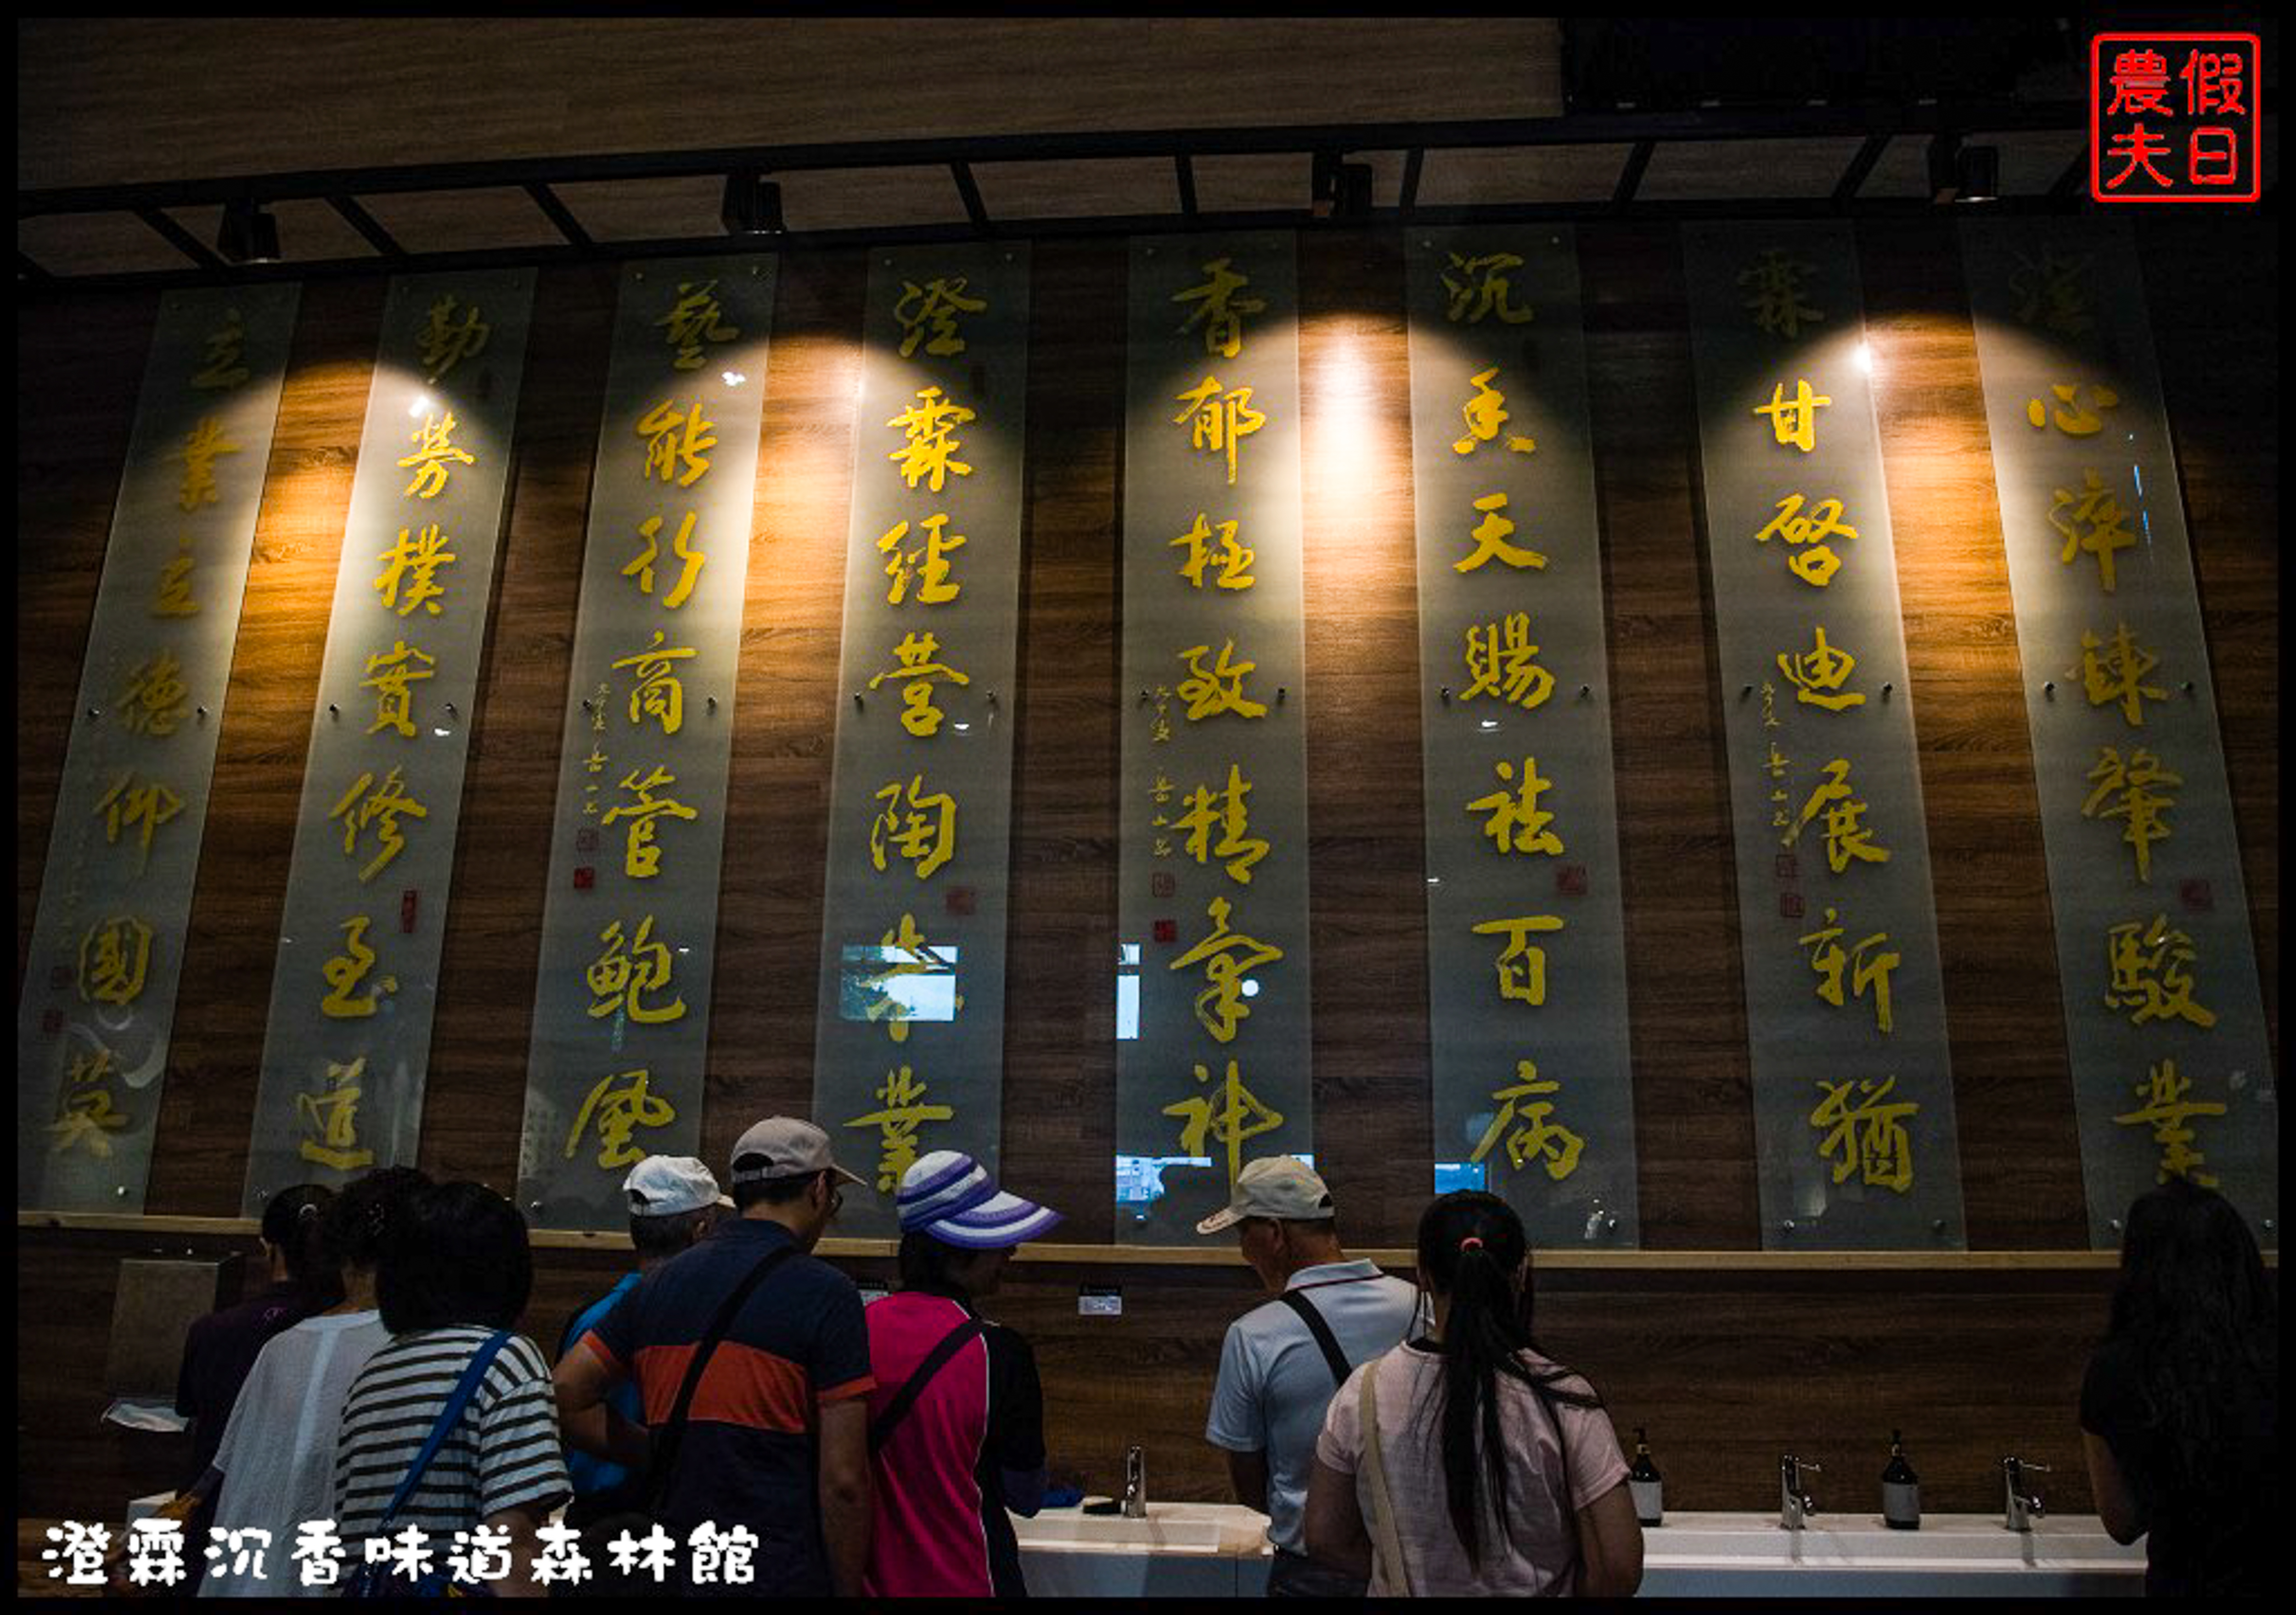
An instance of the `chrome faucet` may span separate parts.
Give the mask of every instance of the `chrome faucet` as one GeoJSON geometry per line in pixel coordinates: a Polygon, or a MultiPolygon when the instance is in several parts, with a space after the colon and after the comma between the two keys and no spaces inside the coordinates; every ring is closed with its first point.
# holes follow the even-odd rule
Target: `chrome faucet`
{"type": "Polygon", "coordinates": [[[1127,1448],[1125,1486],[1121,1512],[1126,1518],[1144,1519],[1148,1512],[1145,1487],[1144,1450],[1136,1444],[1127,1448]]]}
{"type": "Polygon", "coordinates": [[[2025,1471],[2049,1472],[2046,1466],[2025,1462],[2009,1455],[2001,1460],[2005,1488],[2005,1528],[2017,1532],[2030,1532],[2032,1520],[2045,1516],[2045,1509],[2038,1489],[2028,1495],[2025,1491],[2025,1471]]]}
{"type": "Polygon", "coordinates": [[[1780,1459],[1781,1509],[1781,1528],[1789,1530],[1801,1530],[1807,1518],[1819,1513],[1814,1499],[1801,1490],[1801,1474],[1803,1471],[1822,1472],[1822,1466],[1800,1461],[1790,1454],[1780,1459]]]}

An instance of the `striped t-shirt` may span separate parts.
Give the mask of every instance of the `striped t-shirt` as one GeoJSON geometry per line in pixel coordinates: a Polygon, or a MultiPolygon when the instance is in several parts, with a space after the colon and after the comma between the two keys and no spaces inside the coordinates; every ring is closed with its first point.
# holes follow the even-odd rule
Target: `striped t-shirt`
{"type": "MultiPolygon", "coordinates": [[[[472,1528],[490,1515],[517,1506],[544,1514],[569,1496],[570,1487],[560,1441],[550,1370],[533,1342],[514,1334],[504,1346],[392,1527],[395,1531],[412,1525],[438,1537],[472,1528]]],[[[477,1325],[463,1325],[398,1334],[373,1355],[351,1385],[345,1404],[335,1466],[335,1519],[347,1545],[376,1533],[389,1503],[405,1479],[474,1353],[493,1332],[477,1325]]]]}

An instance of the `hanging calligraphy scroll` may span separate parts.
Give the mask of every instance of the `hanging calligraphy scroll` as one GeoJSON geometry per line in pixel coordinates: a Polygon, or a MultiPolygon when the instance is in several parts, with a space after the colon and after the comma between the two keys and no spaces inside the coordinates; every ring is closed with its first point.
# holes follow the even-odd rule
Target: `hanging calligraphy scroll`
{"type": "Polygon", "coordinates": [[[843,1225],[864,1236],[895,1232],[893,1195],[908,1164],[936,1149],[962,1149],[995,1169],[1001,1132],[1006,915],[1029,305],[1029,257],[1024,246],[946,246],[872,256],[865,317],[864,373],[857,423],[817,1018],[814,1116],[845,1154],[872,1163],[878,1196],[850,1195],[843,1225]]]}
{"type": "Polygon", "coordinates": [[[1488,1188],[1516,1205],[1537,1246],[1638,1243],[1636,1179],[1602,580],[1575,240],[1570,229],[1518,227],[1409,233],[1407,247],[1423,699],[1435,1189],[1488,1188]]]}
{"type": "Polygon", "coordinates": [[[520,1158],[518,1199],[536,1226],[619,1230],[627,1225],[622,1179],[647,1154],[693,1155],[699,1146],[736,679],[777,260],[765,256],[632,265],[623,271],[589,507],[583,573],[562,742],[520,1158]]]}
{"type": "Polygon", "coordinates": [[[284,284],[170,293],[161,301],[99,585],[25,975],[19,1019],[19,1201],[21,1207],[136,1213],[142,1211],[224,701],[299,289],[284,284]]]}
{"type": "Polygon", "coordinates": [[[1242,1162],[1259,1155],[1312,1151],[1303,689],[1304,663],[1297,289],[1293,236],[1284,232],[1135,240],[1129,258],[1128,399],[1124,469],[1116,1160],[1117,1239],[1129,1243],[1193,1243],[1195,1222],[1223,1204],[1242,1162]]]}
{"type": "Polygon", "coordinates": [[[2192,555],[2139,269],[2127,228],[2114,220],[1972,220],[1962,235],[2033,742],[2092,1243],[2113,1248],[2130,1200],[2175,1173],[2218,1188],[2243,1210],[2265,1246],[2276,1247],[2277,1133],[2274,1075],[2192,555]]]}
{"type": "Polygon", "coordinates": [[[1964,1242],[1947,1031],[1916,749],[1878,431],[1867,378],[1861,292],[1853,235],[1844,223],[1690,227],[1684,240],[1701,427],[1704,502],[1726,719],[1765,1247],[1777,1248],[1957,1248],[1964,1242]]]}
{"type": "Polygon", "coordinates": [[[353,487],[291,857],[242,1207],[252,1216],[278,1189],[300,1182],[340,1182],[370,1166],[414,1163],[472,714],[507,494],[511,449],[533,292],[532,270],[398,277],[390,285],[353,487]]]}

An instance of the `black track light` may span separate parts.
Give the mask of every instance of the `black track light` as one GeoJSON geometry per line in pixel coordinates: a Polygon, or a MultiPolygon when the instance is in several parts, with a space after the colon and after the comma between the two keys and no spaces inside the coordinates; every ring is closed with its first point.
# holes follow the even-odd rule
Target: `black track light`
{"type": "Polygon", "coordinates": [[[275,263],[281,260],[280,240],[276,218],[252,199],[242,199],[226,204],[217,238],[217,251],[226,261],[234,265],[275,263]]]}
{"type": "Polygon", "coordinates": [[[728,176],[721,205],[721,221],[728,235],[777,235],[785,233],[780,186],[757,171],[741,170],[728,176]]]}

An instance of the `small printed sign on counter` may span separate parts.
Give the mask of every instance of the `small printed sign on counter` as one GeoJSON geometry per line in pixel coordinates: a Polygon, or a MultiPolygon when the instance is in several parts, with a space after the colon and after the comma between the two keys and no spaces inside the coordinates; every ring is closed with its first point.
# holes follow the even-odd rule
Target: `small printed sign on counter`
{"type": "Polygon", "coordinates": [[[1123,1310],[1120,1288],[1113,1286],[1079,1286],[1078,1315],[1120,1316],[1123,1310]]]}

